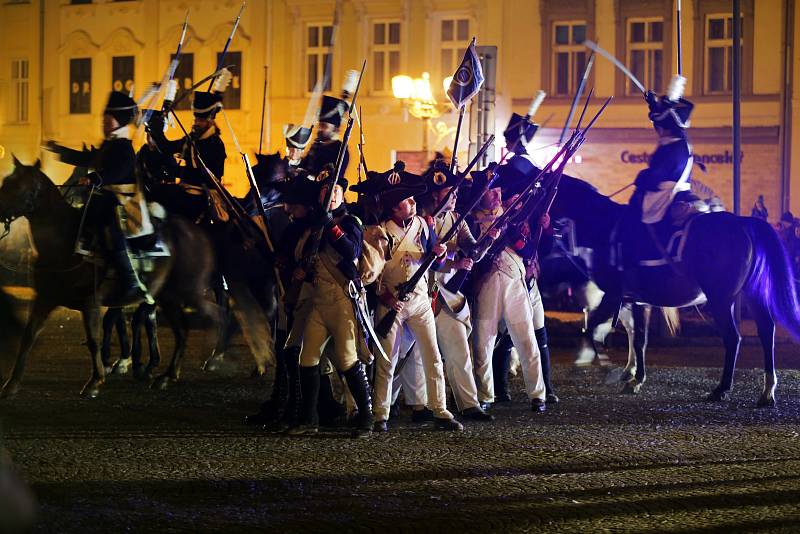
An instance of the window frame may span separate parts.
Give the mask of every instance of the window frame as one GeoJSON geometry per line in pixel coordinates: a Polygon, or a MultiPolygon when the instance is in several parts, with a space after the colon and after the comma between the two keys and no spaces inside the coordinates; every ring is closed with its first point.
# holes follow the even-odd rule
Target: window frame
{"type": "MultiPolygon", "coordinates": [[[[181,95],[189,90],[184,82],[185,76],[181,77],[181,68],[186,66],[186,58],[191,57],[192,63],[191,76],[189,77],[190,85],[195,83],[195,71],[194,67],[195,59],[195,51],[186,52],[182,51],[178,66],[174,74],[174,78],[177,82],[176,101],[181,95]]],[[[175,111],[184,111],[191,110],[193,95],[188,95],[174,106],[175,111]]],[[[173,52],[168,55],[168,64],[172,61],[175,54],[173,52]]]]}
{"type": "Polygon", "coordinates": [[[319,21],[308,21],[303,24],[303,30],[302,39],[303,61],[302,66],[304,94],[307,96],[313,93],[313,88],[319,80],[319,76],[324,76],[325,68],[325,59],[326,55],[331,55],[331,77],[328,81],[328,85],[323,87],[323,92],[329,92],[333,90],[333,78],[336,71],[334,63],[335,61],[335,48],[329,45],[319,44],[313,47],[309,45],[309,32],[310,28],[314,27],[318,28],[319,32],[320,43],[324,43],[324,28],[329,27],[333,33],[333,22],[319,21]],[[314,54],[317,58],[317,69],[316,78],[313,85],[309,83],[309,57],[314,54]]]}
{"type": "Polygon", "coordinates": [[[398,70],[395,75],[403,73],[405,61],[404,52],[404,34],[405,28],[402,18],[378,18],[369,20],[367,29],[368,39],[369,60],[373,66],[372,73],[370,76],[370,94],[383,96],[392,95],[392,89],[391,80],[393,76],[389,68],[389,56],[391,52],[398,52],[398,70]],[[376,52],[383,55],[384,74],[383,79],[384,85],[383,89],[375,89],[376,77],[374,76],[375,56],[376,52]],[[399,24],[399,43],[388,43],[389,27],[392,24],[399,24]],[[375,30],[377,25],[384,25],[387,38],[383,44],[375,44],[375,30]]]}
{"type": "MultiPolygon", "coordinates": [[[[541,32],[541,61],[536,65],[532,65],[531,68],[539,67],[541,71],[541,86],[548,89],[552,88],[555,82],[553,74],[555,65],[552,44],[555,40],[554,32],[555,24],[572,21],[585,21],[586,29],[586,39],[595,40],[595,16],[596,8],[594,0],[539,0],[541,32]]],[[[572,95],[567,96],[550,93],[549,100],[570,100],[572,95]]],[[[593,69],[587,82],[590,86],[594,84],[595,69],[593,69]]]]}
{"type": "Polygon", "coordinates": [[[82,56],[78,57],[72,57],[68,58],[68,77],[69,81],[68,94],[68,105],[69,115],[90,115],[92,112],[92,108],[93,70],[93,57],[89,56],[82,56]],[[88,79],[89,87],[87,99],[88,103],[85,110],[82,108],[77,110],[73,108],[72,90],[72,86],[74,82],[72,72],[73,61],[78,61],[80,60],[88,61],[88,67],[89,74],[88,79]]]}
{"type": "Polygon", "coordinates": [[[12,70],[11,77],[11,82],[13,94],[13,124],[27,124],[30,120],[30,62],[28,58],[15,57],[11,59],[12,70]],[[25,76],[22,75],[22,65],[25,65],[25,76]]]}
{"type": "MultiPolygon", "coordinates": [[[[475,23],[471,16],[465,13],[445,13],[435,19],[435,24],[436,46],[434,49],[435,61],[439,74],[438,79],[443,80],[454,74],[462,59],[464,52],[471,42],[471,38],[474,33],[475,23]],[[454,24],[454,39],[444,41],[442,33],[442,26],[445,21],[452,21],[454,24]],[[457,38],[458,21],[467,21],[467,34],[466,39],[462,41],[457,38]],[[442,52],[446,50],[450,51],[452,64],[449,69],[445,69],[442,60],[442,52]]],[[[437,84],[432,84],[432,90],[435,94],[441,87],[441,83],[437,84]]],[[[432,72],[431,78],[436,79],[432,72]]]]}
{"type": "Polygon", "coordinates": [[[572,42],[574,27],[580,26],[584,26],[584,33],[586,36],[588,29],[588,25],[586,20],[556,20],[551,23],[550,64],[551,62],[550,75],[549,94],[555,97],[571,97],[570,89],[578,87],[578,79],[582,76],[582,72],[578,73],[576,69],[575,60],[576,54],[583,53],[585,65],[589,55],[586,48],[580,43],[572,42]],[[557,72],[558,68],[557,55],[561,53],[568,53],[568,68],[567,93],[562,93],[558,92],[557,88],[559,81],[557,72]],[[556,44],[556,26],[567,26],[569,29],[568,42],[565,44],[556,44]]]}
{"type": "MultiPolygon", "coordinates": [[[[665,91],[668,79],[665,75],[665,64],[668,60],[665,51],[665,31],[666,22],[663,16],[655,15],[646,17],[638,16],[626,17],[625,22],[625,63],[633,72],[633,66],[632,56],[634,51],[644,51],[645,65],[643,79],[639,80],[647,89],[651,89],[658,93],[665,91]],[[652,58],[650,53],[655,51],[661,51],[661,79],[662,83],[661,87],[656,87],[653,80],[648,79],[656,74],[651,64],[652,58]],[[631,29],[633,23],[645,23],[645,42],[633,42],[631,29]],[[652,22],[660,22],[662,26],[661,41],[648,41],[649,26],[652,22]]],[[[629,96],[636,96],[640,95],[639,88],[631,87],[632,82],[626,80],[624,95],[629,96]]]]}

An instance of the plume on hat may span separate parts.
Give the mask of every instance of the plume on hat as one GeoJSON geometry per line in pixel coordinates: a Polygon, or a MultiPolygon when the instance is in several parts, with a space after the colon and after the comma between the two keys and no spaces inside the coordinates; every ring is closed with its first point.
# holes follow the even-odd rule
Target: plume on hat
{"type": "Polygon", "coordinates": [[[667,90],[666,95],[667,99],[673,102],[677,102],[683,97],[687,81],[687,79],[680,75],[675,75],[671,80],[667,90]]]}
{"type": "Polygon", "coordinates": [[[212,89],[212,93],[224,93],[227,88],[230,84],[232,80],[233,76],[230,70],[223,68],[220,73],[220,75],[216,77],[212,89]]]}

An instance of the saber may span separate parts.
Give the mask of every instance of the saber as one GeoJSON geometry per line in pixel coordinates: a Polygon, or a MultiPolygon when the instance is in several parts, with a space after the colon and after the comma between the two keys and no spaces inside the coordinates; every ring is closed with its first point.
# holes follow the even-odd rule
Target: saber
{"type": "Polygon", "coordinates": [[[585,67],[583,76],[580,82],[576,93],[573,99],[570,110],[563,128],[558,142],[558,146],[562,145],[565,137],[573,118],[576,107],[583,93],[588,77],[593,66],[595,56],[593,51],[590,55],[589,59],[585,67]]]}
{"type": "MultiPolygon", "coordinates": [[[[229,47],[236,32],[244,9],[246,5],[246,2],[243,2],[239,12],[235,21],[231,32],[229,35],[225,45],[217,63],[217,67],[216,70],[219,71],[223,64],[229,47]]],[[[213,77],[209,83],[207,91],[211,91],[214,81],[213,77]]]]}
{"type": "Polygon", "coordinates": [[[615,57],[605,50],[600,47],[597,43],[588,40],[583,42],[583,45],[612,62],[643,94],[647,92],[642,83],[634,76],[632,72],[615,57]]]}

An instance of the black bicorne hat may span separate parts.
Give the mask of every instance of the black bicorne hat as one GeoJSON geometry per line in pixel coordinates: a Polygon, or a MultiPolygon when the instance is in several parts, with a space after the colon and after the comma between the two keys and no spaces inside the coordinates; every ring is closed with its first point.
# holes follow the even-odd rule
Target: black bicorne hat
{"type": "Polygon", "coordinates": [[[379,194],[385,191],[398,186],[404,186],[417,187],[425,185],[425,180],[419,175],[405,171],[405,163],[399,159],[391,169],[381,173],[374,171],[369,172],[366,180],[354,185],[351,190],[360,194],[379,194]]]}
{"type": "Polygon", "coordinates": [[[666,93],[659,98],[655,98],[652,92],[648,92],[646,98],[649,108],[648,118],[657,126],[679,134],[689,127],[690,117],[693,110],[694,104],[683,97],[686,82],[686,78],[676,74],[672,79],[666,93]]]}
{"type": "Polygon", "coordinates": [[[428,191],[435,191],[455,186],[458,181],[458,177],[450,171],[449,166],[442,160],[436,160],[433,165],[429,167],[427,171],[423,175],[428,191]]]}
{"type": "Polygon", "coordinates": [[[195,91],[192,104],[192,110],[196,118],[213,118],[218,111],[222,108],[222,94],[219,93],[195,91]]]}
{"type": "Polygon", "coordinates": [[[348,108],[348,104],[345,100],[327,95],[323,95],[321,105],[319,117],[319,122],[323,122],[331,124],[336,127],[340,126],[343,117],[348,108]]]}
{"type": "Polygon", "coordinates": [[[524,117],[516,113],[513,113],[506,128],[503,133],[506,142],[506,146],[509,150],[514,146],[520,144],[525,145],[531,141],[538,129],[539,125],[532,123],[524,117]]]}
{"type": "Polygon", "coordinates": [[[537,176],[540,171],[529,159],[521,156],[512,157],[505,165],[497,167],[496,171],[497,177],[494,183],[494,187],[501,187],[504,195],[509,196],[521,193],[537,176]]]}
{"type": "Polygon", "coordinates": [[[308,128],[301,125],[295,125],[290,123],[284,126],[283,130],[283,134],[286,141],[287,147],[291,148],[304,149],[307,145],[311,137],[312,128],[308,128]]]}
{"type": "Polygon", "coordinates": [[[120,126],[124,126],[134,121],[138,114],[138,109],[137,104],[128,94],[117,91],[111,91],[109,98],[104,110],[104,114],[110,114],[118,122],[120,126]]]}

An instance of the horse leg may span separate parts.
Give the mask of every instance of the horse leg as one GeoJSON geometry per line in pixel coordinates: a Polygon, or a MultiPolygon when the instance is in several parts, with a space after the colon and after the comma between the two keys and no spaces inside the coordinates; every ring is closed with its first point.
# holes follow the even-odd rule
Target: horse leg
{"type": "Polygon", "coordinates": [[[623,370],[620,381],[626,382],[634,377],[637,369],[636,360],[635,337],[635,327],[632,310],[629,306],[623,306],[620,311],[619,319],[626,332],[628,340],[628,358],[626,366],[623,370]]]}
{"type": "Polygon", "coordinates": [[[577,365],[590,365],[595,358],[600,358],[597,349],[594,333],[597,328],[611,318],[620,304],[619,299],[612,297],[607,293],[602,297],[599,305],[590,313],[583,342],[584,347],[581,350],[575,363],[577,365]]]}
{"type": "Polygon", "coordinates": [[[120,312],[120,308],[108,308],[102,319],[102,330],[101,353],[102,360],[107,372],[111,372],[112,368],[111,359],[111,340],[113,336],[113,331],[117,316],[120,312]]]}
{"type": "Polygon", "coordinates": [[[265,376],[268,365],[274,367],[276,362],[271,324],[270,318],[265,313],[265,306],[260,302],[249,286],[235,280],[231,280],[229,286],[235,305],[233,309],[235,318],[241,327],[242,333],[254,358],[256,365],[254,376],[265,376]]]}
{"type": "Polygon", "coordinates": [[[149,377],[159,364],[161,359],[157,331],[157,310],[155,305],[147,305],[145,312],[145,326],[148,342],[149,356],[148,363],[145,369],[145,376],[149,377]]]}
{"type": "Polygon", "coordinates": [[[0,392],[0,398],[6,398],[15,396],[19,390],[27,359],[34,344],[36,339],[41,331],[47,318],[55,307],[48,303],[46,304],[38,300],[33,303],[33,308],[23,333],[16,361],[13,368],[11,376],[5,384],[0,392]]]}
{"type": "Polygon", "coordinates": [[[131,322],[131,354],[134,377],[140,380],[146,378],[141,358],[142,354],[141,333],[141,327],[147,312],[147,303],[141,303],[134,312],[131,322]]]}
{"type": "Polygon", "coordinates": [[[82,315],[87,343],[87,347],[89,351],[92,364],[92,375],[84,386],[81,391],[81,395],[85,397],[94,398],[98,396],[100,387],[105,382],[105,371],[97,341],[101,334],[101,321],[99,308],[94,306],[88,306],[82,310],[82,315]]]}
{"type": "Polygon", "coordinates": [[[764,388],[760,397],[757,403],[757,407],[773,407],[776,405],[775,390],[777,383],[777,379],[774,362],[774,347],[775,325],[774,321],[768,308],[755,298],[751,298],[748,303],[755,320],[764,355],[764,388]]]}
{"type": "Polygon", "coordinates": [[[127,329],[126,318],[123,308],[118,308],[119,312],[116,317],[114,325],[116,329],[120,348],[120,358],[112,365],[112,373],[119,375],[123,375],[128,373],[131,367],[132,362],[131,355],[131,344],[127,329]]]}
{"type": "Polygon", "coordinates": [[[733,386],[733,377],[739,350],[741,339],[734,317],[733,308],[733,303],[717,304],[716,302],[711,308],[713,317],[723,339],[725,350],[725,359],[722,378],[720,383],[707,397],[707,401],[721,401],[727,398],[733,386]]]}
{"type": "Polygon", "coordinates": [[[175,346],[169,367],[166,372],[158,376],[151,387],[164,390],[168,387],[170,382],[175,382],[179,379],[180,371],[180,363],[186,348],[187,330],[186,323],[181,306],[177,303],[169,303],[161,302],[162,310],[173,332],[175,340],[175,346]]]}
{"type": "Polygon", "coordinates": [[[630,394],[638,394],[642,386],[646,379],[645,356],[648,334],[649,323],[651,315],[652,307],[648,305],[642,305],[634,304],[632,308],[633,324],[633,345],[636,356],[636,371],[634,377],[624,384],[623,393],[630,394]]]}
{"type": "MultiPolygon", "coordinates": [[[[202,369],[206,371],[217,371],[224,359],[225,353],[233,333],[234,323],[234,317],[229,296],[221,286],[215,289],[215,295],[216,303],[221,311],[221,320],[218,325],[217,334],[217,342],[211,356],[202,364],[202,369]]],[[[228,281],[229,285],[230,290],[230,281],[228,281]]]]}

